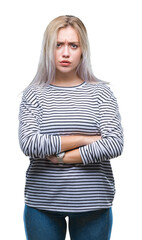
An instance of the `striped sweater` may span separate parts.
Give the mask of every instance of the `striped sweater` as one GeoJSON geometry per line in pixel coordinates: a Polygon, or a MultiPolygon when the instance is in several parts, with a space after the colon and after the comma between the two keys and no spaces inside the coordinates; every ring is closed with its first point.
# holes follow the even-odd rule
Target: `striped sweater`
{"type": "Polygon", "coordinates": [[[20,146],[24,154],[29,157],[30,161],[29,167],[26,173],[25,203],[29,206],[44,210],[67,212],[79,212],[92,211],[111,207],[115,193],[115,185],[110,160],[120,155],[123,149],[123,134],[120,116],[116,98],[108,86],[102,83],[95,84],[83,83],[73,87],[63,87],[55,86],[51,84],[45,87],[29,87],[24,92],[20,106],[19,121],[19,138],[20,146]],[[82,159],[82,163],[76,164],[54,164],[45,157],[59,153],[61,150],[61,135],[72,135],[70,134],[101,135],[101,140],[92,143],[78,148],[82,159]]]}

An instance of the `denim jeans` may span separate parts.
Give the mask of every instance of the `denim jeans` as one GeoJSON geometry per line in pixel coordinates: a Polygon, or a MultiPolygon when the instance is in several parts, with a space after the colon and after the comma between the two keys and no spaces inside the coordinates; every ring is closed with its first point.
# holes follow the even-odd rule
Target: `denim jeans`
{"type": "Polygon", "coordinates": [[[95,211],[78,213],[59,212],[45,211],[36,209],[25,205],[24,216],[24,221],[26,237],[27,240],[65,240],[67,223],[65,218],[68,217],[69,219],[69,232],[71,240],[110,240],[111,231],[112,225],[112,208],[95,211]]]}

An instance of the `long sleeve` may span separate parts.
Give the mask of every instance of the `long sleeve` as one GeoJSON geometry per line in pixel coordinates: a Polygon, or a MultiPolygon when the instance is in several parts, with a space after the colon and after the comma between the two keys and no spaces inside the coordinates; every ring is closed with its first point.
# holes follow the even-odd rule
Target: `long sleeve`
{"type": "Polygon", "coordinates": [[[99,123],[100,131],[102,139],[85,146],[79,148],[82,159],[84,164],[97,163],[103,161],[104,161],[117,157],[122,154],[123,148],[123,132],[121,124],[121,118],[119,112],[117,101],[109,87],[105,87],[103,90],[99,91],[98,101],[99,115],[99,123]]]}
{"type": "Polygon", "coordinates": [[[40,131],[40,123],[41,107],[38,100],[35,89],[31,87],[23,93],[23,95],[22,100],[20,105],[19,120],[19,141],[21,149],[26,156],[29,156],[35,158],[44,158],[47,156],[53,155],[59,153],[61,148],[61,140],[60,136],[56,135],[41,134],[40,131]]]}
{"type": "Polygon", "coordinates": [[[111,208],[115,193],[115,186],[114,179],[109,159],[121,154],[123,146],[123,136],[117,103],[115,98],[107,86],[102,83],[94,84],[85,82],[80,85],[72,87],[63,87],[50,84],[44,87],[35,86],[24,91],[22,102],[21,101],[19,120],[20,120],[19,133],[20,144],[23,151],[26,155],[36,158],[36,160],[30,162],[30,166],[26,174],[25,199],[25,203],[30,206],[41,210],[63,212],[81,212],[94,211],[102,209],[111,208]],[[43,158],[47,155],[53,155],[60,151],[61,142],[60,138],[64,135],[92,135],[101,133],[103,139],[92,144],[80,147],[80,150],[84,165],[82,163],[72,164],[56,164],[43,158]]]}

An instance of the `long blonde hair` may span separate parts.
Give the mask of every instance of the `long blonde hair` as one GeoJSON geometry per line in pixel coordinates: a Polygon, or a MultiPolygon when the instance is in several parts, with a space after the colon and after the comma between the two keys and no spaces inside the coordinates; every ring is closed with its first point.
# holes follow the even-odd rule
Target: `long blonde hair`
{"type": "Polygon", "coordinates": [[[82,21],[78,18],[74,16],[68,15],[63,15],[65,16],[60,16],[52,20],[47,27],[44,34],[42,45],[40,58],[38,67],[37,72],[33,80],[30,85],[47,85],[53,82],[55,78],[55,74],[56,70],[54,60],[54,50],[56,45],[57,35],[59,29],[68,27],[69,26],[73,27],[77,32],[79,37],[81,49],[82,51],[82,57],[80,63],[77,68],[76,71],[78,76],[82,79],[87,82],[96,82],[101,81],[95,77],[92,71],[90,57],[90,51],[88,38],[86,29],[82,21]]]}

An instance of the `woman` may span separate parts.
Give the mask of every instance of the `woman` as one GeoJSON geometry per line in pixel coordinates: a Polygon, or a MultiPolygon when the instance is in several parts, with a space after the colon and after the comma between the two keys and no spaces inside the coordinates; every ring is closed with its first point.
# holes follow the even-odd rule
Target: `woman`
{"type": "Polygon", "coordinates": [[[117,157],[122,153],[123,145],[123,136],[118,107],[116,99],[108,86],[94,77],[91,69],[88,38],[84,24],[76,17],[67,15],[56,18],[48,25],[44,35],[40,60],[36,76],[28,88],[24,91],[22,101],[20,106],[19,123],[19,138],[21,148],[25,155],[30,157],[30,164],[26,174],[25,201],[24,221],[25,225],[26,236],[28,240],[61,240],[65,239],[66,231],[66,222],[65,217],[69,216],[69,232],[72,240],[106,240],[110,239],[112,223],[112,212],[111,208],[114,197],[115,191],[113,175],[110,163],[110,159],[117,157]]]}

